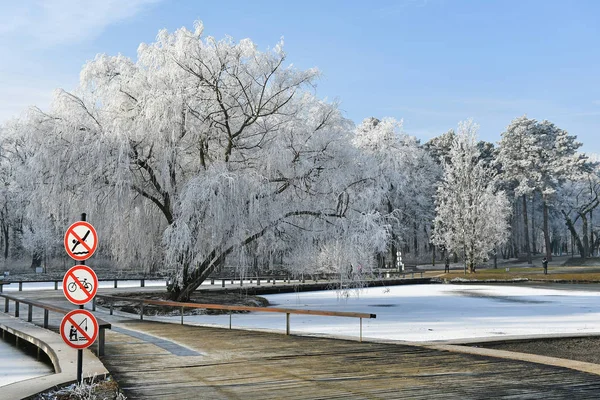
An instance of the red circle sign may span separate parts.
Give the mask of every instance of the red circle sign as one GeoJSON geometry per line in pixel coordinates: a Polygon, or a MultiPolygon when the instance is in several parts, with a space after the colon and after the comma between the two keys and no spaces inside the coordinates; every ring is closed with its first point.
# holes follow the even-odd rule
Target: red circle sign
{"type": "Polygon", "coordinates": [[[98,279],[96,274],[90,267],[83,265],[77,265],[68,270],[63,279],[63,292],[66,298],[72,303],[76,305],[81,305],[85,304],[93,299],[97,292],[98,286],[98,279]]]}
{"type": "Polygon", "coordinates": [[[61,335],[66,344],[75,349],[83,349],[92,345],[97,338],[99,329],[97,320],[91,312],[81,309],[77,309],[66,314],[61,323],[60,328],[61,335]]]}
{"type": "Polygon", "coordinates": [[[67,254],[72,258],[79,261],[85,260],[91,257],[97,248],[98,240],[95,228],[87,222],[83,221],[78,221],[70,226],[65,233],[64,243],[67,254]]]}

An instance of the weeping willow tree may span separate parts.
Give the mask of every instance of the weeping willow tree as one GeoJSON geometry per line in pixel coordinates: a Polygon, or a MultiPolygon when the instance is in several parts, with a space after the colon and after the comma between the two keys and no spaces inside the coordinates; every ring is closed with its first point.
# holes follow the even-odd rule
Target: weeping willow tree
{"type": "Polygon", "coordinates": [[[375,253],[384,250],[390,233],[384,217],[375,211],[383,195],[375,162],[352,145],[352,124],[343,118],[335,105],[315,98],[313,89],[318,70],[298,70],[286,64],[282,43],[263,53],[249,40],[203,38],[203,25],[197,22],[194,32],[183,28],[171,33],[162,30],[154,43],[140,45],[136,61],[125,57],[100,55],[82,68],[80,86],[73,92],[58,91],[51,112],[37,114],[31,119],[38,144],[30,164],[30,175],[39,177],[49,209],[62,209],[65,218],[65,205],[95,208],[102,240],[119,262],[158,266],[173,276],[171,298],[184,301],[209,275],[226,264],[243,265],[259,252],[279,251],[291,271],[337,270],[359,264],[366,272],[372,266],[375,253]]]}

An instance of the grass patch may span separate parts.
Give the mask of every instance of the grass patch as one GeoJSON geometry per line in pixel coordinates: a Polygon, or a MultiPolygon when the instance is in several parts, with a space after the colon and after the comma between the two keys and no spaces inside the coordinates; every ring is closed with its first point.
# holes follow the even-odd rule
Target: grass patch
{"type": "Polygon", "coordinates": [[[596,282],[600,283],[600,272],[577,272],[573,273],[567,272],[554,272],[549,267],[548,275],[544,275],[541,268],[512,268],[507,273],[504,269],[492,270],[485,270],[472,274],[461,272],[453,272],[440,275],[441,278],[450,280],[454,278],[460,278],[472,280],[510,280],[526,278],[530,280],[545,281],[558,281],[589,282],[596,282]]]}

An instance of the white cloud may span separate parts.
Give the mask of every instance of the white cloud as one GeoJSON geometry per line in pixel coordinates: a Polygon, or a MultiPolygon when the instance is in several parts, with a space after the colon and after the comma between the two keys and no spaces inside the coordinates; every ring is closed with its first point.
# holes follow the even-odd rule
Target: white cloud
{"type": "Polygon", "coordinates": [[[69,55],[79,51],[86,55],[84,46],[104,31],[111,25],[131,18],[161,0],[29,0],[17,1],[0,1],[0,57],[3,61],[0,67],[0,123],[21,114],[33,105],[46,110],[52,99],[54,90],[60,86],[70,91],[76,86],[78,79],[78,68],[86,61],[69,55]]]}
{"type": "Polygon", "coordinates": [[[31,81],[29,82],[17,82],[10,84],[1,84],[2,94],[0,101],[0,122],[8,120],[13,117],[17,117],[28,110],[31,106],[37,106],[43,110],[47,110],[53,98],[55,88],[51,82],[37,81],[31,81]]]}
{"type": "Polygon", "coordinates": [[[2,15],[2,23],[0,27],[0,34],[5,40],[7,36],[25,36],[31,43],[41,46],[51,46],[78,43],[94,37],[101,33],[105,28],[112,24],[134,16],[146,6],[156,3],[161,0],[107,0],[91,1],[69,0],[35,0],[24,5],[13,2],[3,2],[0,6],[0,15],[2,15]]]}

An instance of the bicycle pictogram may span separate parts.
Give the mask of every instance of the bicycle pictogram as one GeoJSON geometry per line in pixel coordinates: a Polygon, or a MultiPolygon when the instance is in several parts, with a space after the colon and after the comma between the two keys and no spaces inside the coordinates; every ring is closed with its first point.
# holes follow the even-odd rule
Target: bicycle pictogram
{"type": "MultiPolygon", "coordinates": [[[[89,293],[91,293],[93,289],[93,285],[89,282],[88,283],[87,278],[79,279],[79,277],[76,277],[79,281],[81,283],[81,287],[82,287],[89,293]]],[[[80,288],[80,284],[79,286],[75,281],[73,281],[69,283],[67,288],[70,293],[74,292],[80,288]]]]}

